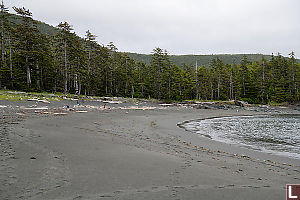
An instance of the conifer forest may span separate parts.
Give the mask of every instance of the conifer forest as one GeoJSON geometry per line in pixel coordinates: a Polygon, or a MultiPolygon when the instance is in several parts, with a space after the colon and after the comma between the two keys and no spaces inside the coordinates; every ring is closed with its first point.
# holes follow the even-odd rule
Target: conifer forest
{"type": "Polygon", "coordinates": [[[240,63],[228,64],[216,56],[211,61],[209,65],[189,64],[177,65],[170,60],[170,56],[167,51],[157,47],[152,50],[150,63],[142,62],[134,59],[125,53],[119,52],[117,48],[112,42],[107,45],[100,45],[96,40],[97,36],[87,30],[84,39],[77,36],[68,22],[60,22],[52,32],[46,33],[36,26],[39,22],[33,20],[31,11],[25,8],[12,7],[10,11],[2,2],[1,7],[0,25],[1,49],[0,82],[0,89],[4,89],[37,92],[59,92],[67,94],[102,96],[112,96],[140,98],[150,98],[177,101],[197,99],[198,100],[244,100],[250,103],[265,104],[272,102],[279,103],[283,102],[294,103],[299,102],[300,94],[299,89],[300,85],[300,66],[293,51],[287,57],[277,54],[266,58],[262,57],[255,61],[250,61],[245,54],[240,63]]]}

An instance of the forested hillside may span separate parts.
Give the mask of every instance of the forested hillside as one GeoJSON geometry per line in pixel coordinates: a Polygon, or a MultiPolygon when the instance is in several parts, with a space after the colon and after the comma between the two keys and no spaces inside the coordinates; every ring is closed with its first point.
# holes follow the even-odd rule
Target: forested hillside
{"type": "Polygon", "coordinates": [[[169,56],[168,52],[159,48],[155,48],[150,56],[144,55],[138,57],[144,57],[142,62],[129,56],[125,53],[118,52],[116,47],[112,42],[106,46],[99,45],[94,34],[87,30],[84,38],[78,37],[68,22],[60,22],[55,29],[43,23],[37,22],[32,19],[32,13],[27,8],[7,8],[2,2],[0,21],[1,61],[0,70],[0,89],[4,88],[13,90],[57,92],[102,96],[115,96],[149,98],[176,100],[196,99],[203,100],[227,100],[242,99],[254,103],[285,102],[299,102],[300,65],[296,61],[294,53],[290,53],[289,58],[285,58],[279,54],[275,56],[247,55],[228,55],[213,57],[207,56],[201,57],[169,56]],[[11,14],[13,11],[19,16],[17,17],[11,14]]]}
{"type": "MultiPolygon", "coordinates": [[[[240,64],[244,56],[248,56],[247,57],[250,62],[260,61],[263,57],[266,60],[270,60],[271,56],[272,55],[252,54],[218,54],[216,55],[170,55],[170,60],[175,64],[179,66],[181,66],[185,64],[188,65],[195,65],[197,61],[198,66],[199,65],[204,66],[209,66],[212,61],[213,60],[218,58],[222,60],[225,64],[240,64]]],[[[149,65],[151,61],[151,54],[143,54],[131,53],[127,53],[129,56],[139,61],[144,62],[149,65]]]]}
{"type": "MultiPolygon", "coordinates": [[[[35,19],[35,23],[37,28],[40,32],[40,33],[44,34],[53,35],[57,34],[59,30],[58,29],[58,28],[51,26],[43,22],[37,21],[35,19]]],[[[7,18],[8,22],[10,22],[12,24],[21,24],[22,22],[22,17],[14,14],[10,14],[12,15],[8,15],[7,18]]]]}

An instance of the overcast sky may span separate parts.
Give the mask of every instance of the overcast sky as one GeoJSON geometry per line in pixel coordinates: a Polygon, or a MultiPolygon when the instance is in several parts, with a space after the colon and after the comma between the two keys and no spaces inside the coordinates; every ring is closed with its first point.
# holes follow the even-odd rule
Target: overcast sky
{"type": "Polygon", "coordinates": [[[87,29],[97,36],[98,43],[105,45],[112,41],[120,51],[143,53],[151,53],[154,47],[165,49],[171,54],[210,54],[259,53],[268,54],[280,52],[285,56],[292,51],[296,52],[296,57],[300,58],[300,0],[295,0],[3,0],[12,13],[12,6],[23,7],[31,10],[34,18],[54,26],[61,22],[66,21],[73,26],[74,30],[79,36],[83,37],[87,29]]]}

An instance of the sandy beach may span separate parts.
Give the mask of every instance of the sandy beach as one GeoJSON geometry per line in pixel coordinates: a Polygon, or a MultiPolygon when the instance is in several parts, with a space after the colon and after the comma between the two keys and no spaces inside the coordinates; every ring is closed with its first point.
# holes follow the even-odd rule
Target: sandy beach
{"type": "MultiPolygon", "coordinates": [[[[233,109],[200,109],[172,106],[147,110],[128,109],[92,110],[77,112],[54,111],[57,115],[28,110],[16,111],[1,109],[1,132],[0,199],[26,199],[39,200],[62,199],[170,199],[273,199],[285,199],[285,184],[300,183],[300,160],[269,154],[219,142],[188,132],[177,125],[187,120],[222,116],[251,115],[261,114],[260,112],[242,109],[238,112],[233,109]]],[[[299,114],[299,111],[284,109],[286,113],[294,112],[299,114]]]]}

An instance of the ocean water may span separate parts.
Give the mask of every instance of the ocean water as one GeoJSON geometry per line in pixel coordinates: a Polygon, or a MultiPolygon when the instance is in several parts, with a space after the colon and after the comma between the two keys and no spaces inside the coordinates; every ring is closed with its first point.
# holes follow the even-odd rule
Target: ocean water
{"type": "Polygon", "coordinates": [[[295,115],[290,114],[286,115],[271,115],[249,116],[227,117],[223,117],[200,120],[194,120],[181,124],[185,129],[201,136],[205,136],[217,141],[233,144],[241,145],[241,146],[257,150],[275,154],[282,155],[298,159],[300,159],[300,115],[295,115]]]}

